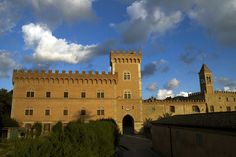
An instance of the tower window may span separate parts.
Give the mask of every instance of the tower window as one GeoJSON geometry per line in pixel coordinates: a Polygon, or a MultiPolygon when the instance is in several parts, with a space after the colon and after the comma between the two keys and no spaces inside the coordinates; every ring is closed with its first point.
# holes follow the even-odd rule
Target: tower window
{"type": "Polygon", "coordinates": [[[208,84],[211,83],[211,77],[207,77],[207,82],[208,84]]]}
{"type": "Polygon", "coordinates": [[[231,111],[231,107],[229,106],[226,107],[227,112],[230,112],[231,111]]]}
{"type": "Polygon", "coordinates": [[[171,113],[175,113],[175,106],[170,106],[170,111],[171,113]]]}
{"type": "Polygon", "coordinates": [[[51,92],[46,92],[46,98],[50,98],[51,96],[51,92]]]}
{"type": "Polygon", "coordinates": [[[229,101],[229,99],[230,98],[226,97],[226,101],[229,101]]]}
{"type": "Polygon", "coordinates": [[[45,116],[49,116],[50,115],[50,111],[51,110],[47,109],[45,111],[45,116]]]}
{"type": "Polygon", "coordinates": [[[81,98],[86,98],[86,92],[81,92],[81,98]]]}
{"type": "Polygon", "coordinates": [[[68,98],[68,92],[64,92],[64,98],[68,98]]]}
{"type": "Polygon", "coordinates": [[[124,94],[124,99],[131,99],[131,92],[129,91],[125,91],[124,94]]]}
{"type": "Polygon", "coordinates": [[[68,115],[68,109],[64,109],[63,111],[63,115],[68,115]]]}
{"type": "Polygon", "coordinates": [[[104,98],[104,92],[102,91],[98,91],[97,94],[97,98],[104,98]]]}
{"type": "Polygon", "coordinates": [[[34,97],[34,92],[32,91],[27,91],[26,97],[34,97]]]}
{"type": "Polygon", "coordinates": [[[124,80],[131,80],[131,76],[130,72],[124,72],[124,80]]]}
{"type": "Polygon", "coordinates": [[[80,115],[86,115],[86,110],[84,109],[82,109],[80,113],[80,115]]]}

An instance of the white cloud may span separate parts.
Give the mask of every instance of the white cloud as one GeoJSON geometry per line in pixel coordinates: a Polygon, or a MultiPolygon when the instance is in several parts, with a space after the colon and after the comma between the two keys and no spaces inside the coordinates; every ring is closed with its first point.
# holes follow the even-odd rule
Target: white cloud
{"type": "Polygon", "coordinates": [[[163,34],[172,29],[182,20],[182,13],[179,11],[174,11],[170,13],[167,13],[162,10],[159,6],[154,6],[156,7],[152,8],[149,6],[149,1],[147,0],[139,0],[141,1],[136,1],[131,4],[131,5],[127,7],[127,12],[129,16],[129,21],[124,22],[115,26],[122,32],[122,37],[124,42],[133,44],[134,43],[142,42],[148,39],[149,37],[154,35],[154,36],[163,34]]]}
{"type": "Polygon", "coordinates": [[[22,30],[25,43],[27,47],[33,49],[34,51],[33,55],[34,59],[40,60],[43,61],[63,61],[69,63],[75,64],[80,62],[85,61],[90,58],[93,54],[97,47],[97,45],[96,44],[90,45],[83,45],[69,42],[64,39],[56,38],[48,28],[44,25],[42,25],[30,23],[26,25],[22,26],[22,30]]]}
{"type": "Polygon", "coordinates": [[[145,8],[144,9],[145,1],[135,1],[135,2],[131,4],[131,5],[127,7],[127,12],[130,17],[132,20],[139,19],[139,18],[144,20],[148,15],[148,14],[145,8]]]}
{"type": "Polygon", "coordinates": [[[219,77],[221,78],[217,78],[216,80],[222,87],[223,85],[223,90],[226,91],[236,91],[236,80],[231,79],[226,77],[219,77]]]}
{"type": "Polygon", "coordinates": [[[174,94],[172,90],[163,89],[159,89],[157,93],[157,99],[161,99],[162,100],[168,97],[174,97],[174,94]]]}
{"type": "Polygon", "coordinates": [[[168,82],[166,86],[167,89],[171,90],[176,88],[180,85],[180,81],[179,81],[175,78],[174,78],[168,82]]]}
{"type": "Polygon", "coordinates": [[[224,87],[224,91],[232,92],[236,92],[236,87],[232,87],[226,86],[224,87]]]}
{"type": "Polygon", "coordinates": [[[182,92],[179,93],[175,95],[178,96],[188,97],[189,94],[191,94],[191,92],[187,93],[189,92],[180,91],[182,92]]]}
{"type": "Polygon", "coordinates": [[[157,83],[152,83],[148,85],[146,89],[150,91],[156,91],[157,89],[157,83]]]}
{"type": "Polygon", "coordinates": [[[13,60],[11,55],[10,52],[5,51],[1,50],[0,51],[0,78],[4,78],[9,77],[10,73],[14,68],[18,68],[19,66],[19,64],[18,66],[14,60],[13,60]]]}
{"type": "Polygon", "coordinates": [[[92,7],[94,0],[1,0],[0,3],[0,33],[10,31],[15,27],[17,21],[20,17],[20,15],[22,19],[24,15],[23,12],[27,11],[27,15],[31,15],[38,20],[43,23],[45,23],[49,26],[55,26],[55,25],[60,23],[61,22],[77,22],[83,20],[91,20],[95,18],[92,7]]]}

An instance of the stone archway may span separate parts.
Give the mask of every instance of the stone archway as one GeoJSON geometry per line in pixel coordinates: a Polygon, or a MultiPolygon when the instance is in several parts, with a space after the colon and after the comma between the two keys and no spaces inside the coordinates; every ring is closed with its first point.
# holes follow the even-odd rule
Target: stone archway
{"type": "Polygon", "coordinates": [[[134,120],[132,116],[128,115],[124,116],[124,117],[122,121],[122,124],[123,134],[134,134],[134,120]]]}

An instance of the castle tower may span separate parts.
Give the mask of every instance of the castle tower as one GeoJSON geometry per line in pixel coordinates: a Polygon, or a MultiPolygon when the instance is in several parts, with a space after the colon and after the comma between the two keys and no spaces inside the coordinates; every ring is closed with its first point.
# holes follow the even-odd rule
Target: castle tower
{"type": "Polygon", "coordinates": [[[199,73],[199,77],[200,85],[201,93],[209,94],[213,94],[214,92],[214,88],[213,83],[212,74],[211,70],[206,66],[208,65],[203,64],[201,69],[199,73]]]}
{"type": "Polygon", "coordinates": [[[117,73],[118,76],[116,89],[117,103],[116,111],[117,115],[118,124],[121,128],[125,129],[125,125],[133,121],[133,128],[137,131],[141,128],[142,120],[142,91],[141,86],[142,88],[141,79],[141,65],[142,56],[141,52],[136,53],[135,51],[124,52],[116,51],[117,52],[111,51],[110,55],[111,73],[113,74],[117,73]]]}

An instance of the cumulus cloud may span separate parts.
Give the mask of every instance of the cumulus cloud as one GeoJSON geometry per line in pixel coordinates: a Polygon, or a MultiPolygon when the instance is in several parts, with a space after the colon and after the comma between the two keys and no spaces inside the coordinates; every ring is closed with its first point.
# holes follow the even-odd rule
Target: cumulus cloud
{"type": "Polygon", "coordinates": [[[174,94],[172,90],[163,89],[159,89],[157,93],[157,99],[161,99],[162,100],[168,97],[174,97],[174,94]]]}
{"type": "Polygon", "coordinates": [[[235,0],[194,0],[177,0],[173,1],[153,0],[137,0],[130,4],[127,8],[127,12],[129,19],[119,24],[115,25],[118,30],[121,31],[123,40],[124,42],[129,44],[141,42],[146,41],[149,37],[163,34],[174,28],[183,21],[184,18],[187,18],[205,28],[211,37],[215,38],[221,43],[227,46],[235,46],[236,40],[236,4],[235,0]]]}
{"type": "Polygon", "coordinates": [[[127,7],[127,11],[129,18],[129,20],[119,24],[115,25],[112,26],[116,28],[122,33],[122,40],[126,43],[130,44],[142,42],[148,39],[149,36],[156,35],[160,35],[165,33],[169,30],[173,29],[182,19],[182,13],[179,11],[174,11],[170,13],[163,12],[163,11],[158,5],[154,8],[150,8],[149,3],[149,1],[145,0],[139,0],[141,1],[136,1],[131,4],[131,5],[127,7]]]}
{"type": "Polygon", "coordinates": [[[169,69],[168,62],[166,60],[162,59],[159,61],[154,61],[145,65],[144,68],[143,72],[142,70],[142,75],[143,77],[150,76],[154,74],[156,73],[154,72],[167,72],[169,69]]]}
{"type": "Polygon", "coordinates": [[[33,0],[35,1],[30,1],[28,2],[36,16],[45,23],[49,24],[53,22],[53,23],[61,21],[65,21],[70,22],[88,19],[92,19],[94,16],[92,9],[92,4],[94,0],[33,0]]]}
{"type": "Polygon", "coordinates": [[[92,7],[94,0],[1,0],[0,3],[0,33],[4,32],[9,31],[15,26],[18,19],[19,19],[21,15],[23,19],[23,15],[22,13],[27,10],[27,14],[33,15],[38,20],[43,23],[45,23],[50,26],[55,26],[55,25],[60,23],[61,22],[77,22],[83,20],[90,20],[94,19],[95,15],[94,15],[92,7]]]}
{"type": "Polygon", "coordinates": [[[157,83],[152,83],[148,85],[146,89],[149,91],[156,91],[157,89],[157,83]]]}
{"type": "Polygon", "coordinates": [[[180,83],[180,81],[179,81],[175,78],[171,79],[167,84],[166,87],[168,90],[172,90],[178,87],[179,87],[180,83]]]}
{"type": "Polygon", "coordinates": [[[221,77],[217,79],[217,82],[221,85],[223,86],[223,90],[228,91],[236,91],[236,80],[233,80],[229,78],[225,77],[221,77]]]}
{"type": "Polygon", "coordinates": [[[16,63],[12,58],[11,53],[3,50],[0,50],[0,78],[5,78],[10,76],[10,71],[11,73],[14,68],[19,68],[20,66],[16,64],[16,63]]]}
{"type": "Polygon", "coordinates": [[[93,56],[98,46],[96,44],[90,45],[83,45],[69,42],[64,39],[56,38],[48,28],[44,25],[42,25],[30,23],[26,25],[22,26],[22,30],[25,44],[26,44],[27,48],[30,48],[34,50],[33,57],[35,59],[41,61],[61,61],[69,63],[74,64],[87,60],[93,56]]]}

